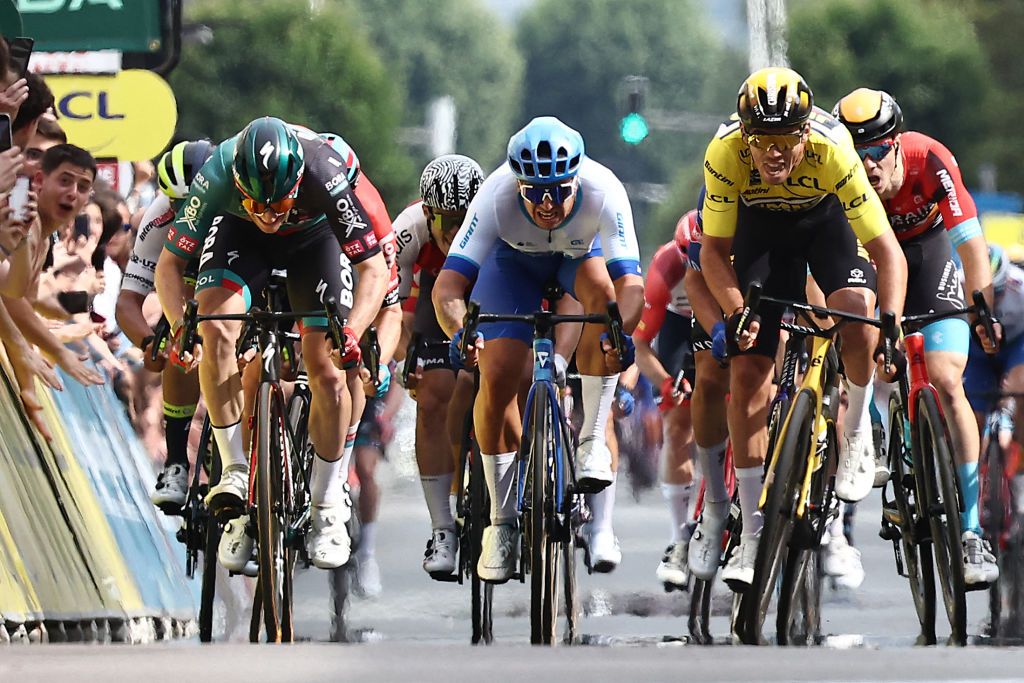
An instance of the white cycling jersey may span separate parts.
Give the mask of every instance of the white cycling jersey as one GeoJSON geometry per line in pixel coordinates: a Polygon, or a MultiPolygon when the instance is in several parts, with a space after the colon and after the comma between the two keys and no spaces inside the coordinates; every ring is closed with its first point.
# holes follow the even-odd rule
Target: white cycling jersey
{"type": "Polygon", "coordinates": [[[612,280],[627,274],[640,275],[639,252],[629,200],[622,184],[609,169],[595,161],[585,157],[578,174],[579,184],[574,209],[562,225],[553,230],[539,229],[525,212],[515,178],[506,162],[484,181],[468,210],[467,216],[450,249],[445,266],[473,279],[499,239],[514,249],[531,254],[562,254],[573,259],[585,256],[599,239],[612,280]]]}
{"type": "Polygon", "coordinates": [[[423,248],[430,240],[428,223],[422,208],[422,201],[417,201],[405,208],[393,221],[393,229],[398,248],[397,261],[400,281],[399,290],[399,298],[404,299],[409,298],[413,282],[413,273],[415,264],[423,248]]]}
{"type": "Polygon", "coordinates": [[[124,273],[121,289],[138,293],[144,296],[154,291],[155,268],[166,239],[168,230],[175,217],[175,212],[168,197],[161,192],[146,210],[140,222],[140,226],[129,262],[124,273]]]}
{"type": "Polygon", "coordinates": [[[1011,264],[1008,269],[1008,274],[1004,290],[995,297],[995,308],[994,313],[1003,326],[1004,338],[1007,342],[1021,338],[1024,333],[1024,269],[1011,264]]]}

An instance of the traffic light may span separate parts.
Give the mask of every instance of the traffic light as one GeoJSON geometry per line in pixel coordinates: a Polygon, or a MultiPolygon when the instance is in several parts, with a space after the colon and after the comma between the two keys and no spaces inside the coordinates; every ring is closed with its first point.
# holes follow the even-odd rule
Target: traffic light
{"type": "Polygon", "coordinates": [[[643,105],[643,95],[638,86],[634,84],[634,89],[628,94],[628,101],[629,113],[620,121],[620,135],[625,142],[631,145],[636,145],[642,142],[649,135],[649,127],[647,121],[641,112],[643,105]]]}

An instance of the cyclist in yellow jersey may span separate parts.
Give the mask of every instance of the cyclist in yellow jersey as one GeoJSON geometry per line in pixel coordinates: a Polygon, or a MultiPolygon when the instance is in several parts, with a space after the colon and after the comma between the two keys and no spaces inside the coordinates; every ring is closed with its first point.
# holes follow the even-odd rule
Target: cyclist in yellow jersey
{"type": "MultiPolygon", "coordinates": [[[[731,363],[728,420],[743,516],[743,537],[722,577],[739,591],[751,582],[761,524],[758,503],[767,444],[767,409],[781,312],[767,307],[736,340],[745,289],[754,280],[763,282],[765,295],[798,300],[803,297],[808,268],[826,295],[828,306],[864,316],[874,316],[877,289],[880,308],[902,314],[906,283],[906,263],[881,204],[870,185],[847,130],[827,113],[813,106],[813,95],[801,76],[791,69],[774,67],[753,72],[740,87],[737,106],[738,120],[723,124],[707,148],[704,165],[706,192],[702,207],[704,234],[700,261],[708,285],[728,317],[727,334],[731,363]]],[[[846,370],[849,404],[836,479],[836,495],[853,502],[867,496],[874,479],[874,463],[867,394],[872,378],[879,333],[872,327],[853,324],[844,326],[842,359],[846,370]]],[[[728,512],[728,501],[707,504],[692,543],[718,543],[728,512]]]]}

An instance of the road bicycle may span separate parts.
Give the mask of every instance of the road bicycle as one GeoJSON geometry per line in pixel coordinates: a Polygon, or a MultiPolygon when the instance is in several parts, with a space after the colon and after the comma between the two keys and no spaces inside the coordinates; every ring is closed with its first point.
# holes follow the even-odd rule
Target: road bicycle
{"type": "Polygon", "coordinates": [[[528,574],[531,580],[531,643],[552,645],[558,643],[558,616],[564,608],[565,628],[562,641],[570,645],[577,641],[580,604],[576,583],[575,561],[577,532],[582,522],[584,504],[582,492],[577,489],[575,470],[575,439],[563,411],[556,382],[553,340],[555,326],[562,323],[594,323],[608,326],[610,340],[620,359],[624,356],[625,341],[616,303],[609,303],[607,314],[559,315],[546,310],[531,314],[481,314],[478,302],[470,301],[463,324],[463,356],[480,323],[521,322],[533,326],[533,381],[526,400],[516,479],[517,504],[522,546],[518,576],[523,582],[528,574]],[[564,603],[558,599],[560,590],[564,592],[564,603]]]}

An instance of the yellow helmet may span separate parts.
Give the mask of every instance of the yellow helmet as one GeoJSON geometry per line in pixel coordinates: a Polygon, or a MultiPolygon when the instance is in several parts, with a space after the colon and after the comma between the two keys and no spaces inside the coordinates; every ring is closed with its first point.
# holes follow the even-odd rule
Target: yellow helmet
{"type": "Polygon", "coordinates": [[[754,72],[744,82],[739,89],[737,106],[737,113],[745,130],[749,131],[793,128],[808,121],[813,105],[813,95],[803,78],[792,69],[780,67],[769,67],[754,72]]]}
{"type": "Polygon", "coordinates": [[[876,140],[894,136],[903,129],[903,116],[900,106],[888,92],[859,87],[838,101],[833,110],[832,115],[839,119],[849,130],[856,145],[867,144],[876,140]]]}

